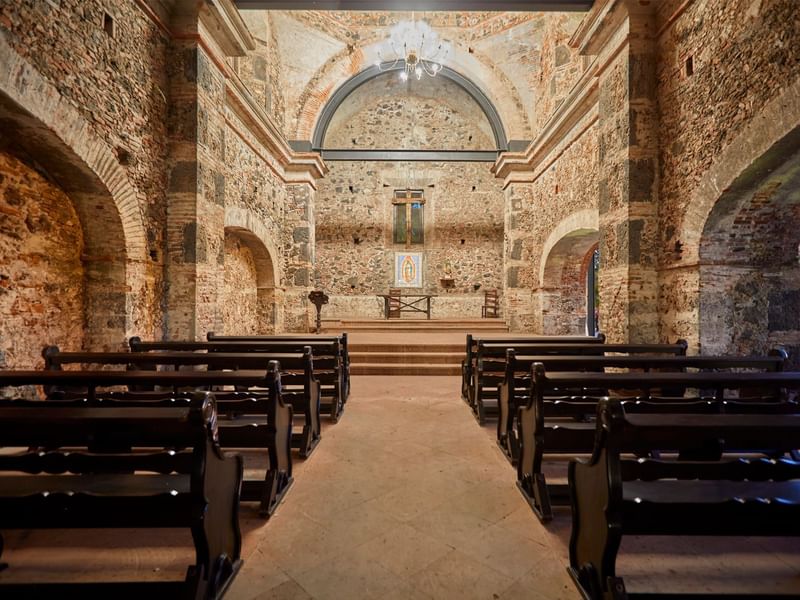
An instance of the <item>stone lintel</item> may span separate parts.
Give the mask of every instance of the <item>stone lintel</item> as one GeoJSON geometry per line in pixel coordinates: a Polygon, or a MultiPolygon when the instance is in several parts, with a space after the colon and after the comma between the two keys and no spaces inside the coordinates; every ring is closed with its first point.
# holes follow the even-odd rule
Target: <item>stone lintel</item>
{"type": "Polygon", "coordinates": [[[227,56],[246,56],[248,51],[254,51],[257,45],[232,0],[206,0],[200,12],[200,19],[208,32],[227,56]]]}

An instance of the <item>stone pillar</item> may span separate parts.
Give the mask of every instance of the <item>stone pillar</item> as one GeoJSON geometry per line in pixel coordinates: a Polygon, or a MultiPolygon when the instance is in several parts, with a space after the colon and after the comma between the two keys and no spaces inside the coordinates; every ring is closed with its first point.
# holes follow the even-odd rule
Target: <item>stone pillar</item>
{"type": "Polygon", "coordinates": [[[534,301],[533,288],[539,285],[534,285],[530,252],[530,232],[527,228],[524,216],[532,205],[533,199],[532,183],[518,183],[508,184],[505,190],[504,268],[503,310],[501,314],[513,332],[534,332],[539,331],[541,311],[534,301]]]}
{"type": "Polygon", "coordinates": [[[286,237],[284,246],[286,263],[285,288],[283,295],[283,327],[289,332],[310,332],[315,318],[315,311],[307,297],[313,286],[313,276],[315,264],[315,229],[314,212],[315,190],[308,182],[287,185],[287,203],[286,216],[283,226],[286,237]]]}
{"type": "Polygon", "coordinates": [[[195,38],[174,40],[170,53],[170,102],[169,129],[170,145],[167,222],[167,279],[166,336],[171,339],[202,339],[208,330],[222,330],[222,319],[218,307],[217,296],[223,288],[225,157],[224,127],[221,121],[225,90],[224,77],[195,38]]]}
{"type": "Polygon", "coordinates": [[[603,31],[594,35],[604,37],[599,48],[599,196],[601,264],[599,277],[600,289],[600,327],[612,342],[658,342],[657,279],[657,203],[658,151],[657,134],[655,24],[652,9],[631,0],[614,3],[603,31]]]}

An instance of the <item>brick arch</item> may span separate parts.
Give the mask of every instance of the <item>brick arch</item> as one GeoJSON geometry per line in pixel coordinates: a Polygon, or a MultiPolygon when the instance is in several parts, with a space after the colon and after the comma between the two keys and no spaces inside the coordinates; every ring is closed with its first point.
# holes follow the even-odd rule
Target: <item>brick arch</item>
{"type": "Polygon", "coordinates": [[[788,134],[776,142],[763,154],[754,158],[751,163],[722,193],[710,213],[704,227],[699,247],[699,310],[698,329],[700,345],[706,353],[764,353],[777,344],[789,347],[795,364],[800,364],[800,315],[796,309],[800,300],[800,267],[798,260],[800,245],[800,124],[788,134]]]}
{"type": "MultiPolygon", "coordinates": [[[[367,40],[353,51],[346,49],[340,51],[323,64],[308,82],[298,100],[298,108],[295,114],[296,124],[296,139],[311,140],[326,107],[332,96],[350,80],[371,67],[376,57],[377,45],[374,40],[367,40]]],[[[530,126],[527,115],[521,108],[524,104],[514,86],[501,70],[488,63],[488,57],[468,53],[465,49],[454,47],[454,51],[448,60],[448,66],[473,84],[494,106],[504,126],[509,139],[530,137],[530,126]],[[502,101],[496,90],[507,91],[508,100],[502,101]]]]}
{"type": "Polygon", "coordinates": [[[571,214],[558,223],[546,240],[542,247],[542,252],[539,265],[539,285],[542,286],[546,285],[546,272],[547,262],[554,247],[563,240],[573,235],[577,235],[581,232],[590,231],[598,232],[599,228],[599,211],[595,209],[586,209],[571,214]]]}
{"type": "Polygon", "coordinates": [[[692,264],[698,262],[701,238],[707,222],[717,202],[756,158],[765,154],[773,144],[787,136],[791,131],[800,125],[800,79],[762,108],[757,115],[717,157],[703,176],[684,212],[682,220],[681,242],[684,250],[681,263],[692,264]]]}
{"type": "Polygon", "coordinates": [[[92,126],[34,67],[14,51],[0,31],[0,116],[3,126],[26,153],[35,159],[67,194],[75,205],[84,231],[84,257],[86,285],[86,346],[94,349],[119,347],[132,332],[134,299],[145,287],[144,270],[133,265],[148,261],[146,234],[136,192],[111,147],[97,135],[92,126]]]}
{"type": "Polygon", "coordinates": [[[282,328],[284,309],[282,305],[283,297],[283,273],[278,260],[279,255],[277,249],[271,241],[271,236],[264,226],[249,210],[229,206],[225,213],[225,236],[233,235],[243,242],[252,254],[256,264],[257,309],[263,330],[258,333],[272,333],[282,328]]]}
{"type": "Polygon", "coordinates": [[[593,210],[585,210],[568,216],[553,230],[544,245],[540,266],[540,286],[538,292],[542,315],[542,333],[557,335],[577,335],[586,333],[586,300],[587,296],[586,283],[586,271],[589,259],[597,247],[599,242],[598,213],[593,210]]]}
{"type": "Polygon", "coordinates": [[[708,295],[701,290],[701,279],[707,283],[711,281],[710,269],[713,265],[702,267],[701,250],[704,235],[715,208],[737,180],[757,158],[764,155],[778,141],[784,138],[800,124],[800,80],[784,88],[784,92],[763,106],[758,113],[714,159],[694,190],[682,214],[677,217],[678,229],[675,239],[680,241],[681,256],[671,266],[681,268],[661,272],[662,337],[672,339],[679,337],[689,340],[690,345],[705,352],[721,351],[719,345],[710,343],[712,334],[708,323],[701,325],[702,311],[700,305],[708,295]],[[701,327],[703,332],[705,343],[701,343],[701,327]]]}

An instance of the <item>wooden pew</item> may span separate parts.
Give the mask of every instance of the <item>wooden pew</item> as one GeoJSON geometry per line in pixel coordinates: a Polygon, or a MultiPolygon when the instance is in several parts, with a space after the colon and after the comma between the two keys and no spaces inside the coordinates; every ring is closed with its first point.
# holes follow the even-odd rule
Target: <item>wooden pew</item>
{"type": "MultiPolygon", "coordinates": [[[[584,598],[595,600],[614,600],[662,597],[677,598],[675,594],[627,594],[624,581],[616,572],[616,558],[623,536],[800,536],[800,463],[789,460],[748,459],[687,461],[631,460],[622,457],[630,448],[703,446],[724,440],[726,447],[738,452],[770,447],[786,451],[797,445],[800,434],[800,416],[760,414],[743,415],[662,415],[628,414],[621,401],[604,400],[599,404],[596,438],[589,461],[572,460],[569,465],[569,483],[572,507],[572,529],[569,547],[570,561],[569,572],[584,598]]],[[[726,598],[769,598],[773,595],[725,595],[726,598]]],[[[691,594],[690,598],[715,596],[705,594],[691,594]]],[[[664,576],[676,577],[674,571],[664,576]]]]}
{"type": "Polygon", "coordinates": [[[482,343],[507,344],[511,347],[515,344],[526,343],[530,344],[539,343],[605,343],[605,334],[599,333],[595,336],[552,336],[519,334],[511,335],[492,335],[476,337],[472,334],[466,334],[466,350],[465,357],[462,361],[462,397],[469,405],[474,404],[471,392],[473,388],[473,377],[475,368],[478,347],[482,343]]]}
{"type": "Polygon", "coordinates": [[[216,341],[249,341],[304,342],[313,348],[317,343],[321,343],[323,351],[329,344],[338,342],[340,348],[343,377],[342,381],[343,397],[345,402],[350,396],[350,361],[348,345],[348,334],[345,332],[339,335],[293,334],[242,336],[226,336],[218,335],[213,332],[207,332],[207,341],[211,342],[216,341]]]}
{"type": "MultiPolygon", "coordinates": [[[[266,448],[269,456],[268,466],[263,479],[245,479],[242,484],[241,500],[259,502],[261,516],[270,517],[293,483],[291,454],[292,408],[282,401],[279,365],[273,361],[266,370],[212,371],[123,371],[119,370],[71,371],[0,371],[0,388],[33,385],[47,388],[62,387],[87,390],[84,400],[68,400],[74,405],[85,402],[87,406],[113,406],[114,399],[104,400],[105,393],[97,389],[122,386],[132,389],[149,389],[157,385],[173,390],[176,399],[148,399],[145,394],[138,402],[157,406],[172,405],[182,400],[179,391],[186,388],[207,388],[219,386],[258,387],[269,392],[254,398],[244,398],[219,404],[228,412],[243,414],[267,414],[266,427],[254,427],[244,419],[238,421],[233,419],[218,421],[220,444],[226,447],[245,448],[266,448]]],[[[135,396],[128,395],[116,402],[128,403],[137,402],[135,396]]]]}
{"type": "Polygon", "coordinates": [[[321,386],[321,410],[327,411],[334,423],[338,421],[344,409],[344,383],[342,356],[340,342],[336,341],[313,344],[290,341],[269,342],[225,341],[204,342],[184,341],[143,342],[139,337],[133,337],[128,340],[131,351],[138,352],[168,351],[219,352],[241,353],[246,352],[273,353],[293,353],[302,352],[305,346],[311,345],[315,369],[314,373],[321,386]]]}
{"type": "MultiPolygon", "coordinates": [[[[320,399],[320,385],[315,375],[311,348],[306,346],[303,353],[280,354],[248,353],[144,352],[61,352],[56,345],[44,348],[45,369],[60,370],[67,365],[124,365],[130,370],[155,370],[161,367],[169,367],[176,370],[186,367],[203,367],[207,370],[255,370],[266,369],[270,361],[275,360],[279,362],[281,370],[281,395],[284,402],[291,405],[295,416],[302,416],[304,420],[302,431],[291,435],[292,447],[298,449],[301,457],[308,457],[321,440],[321,431],[319,411],[320,399]]],[[[218,411],[222,417],[234,418],[240,428],[244,426],[243,417],[228,410],[227,404],[249,398],[257,398],[262,394],[256,388],[232,393],[217,392],[218,411]]],[[[265,413],[250,412],[247,419],[251,427],[264,429],[267,425],[265,413]]],[[[54,398],[56,393],[63,397],[63,390],[48,390],[49,396],[54,398]]],[[[266,408],[268,404],[253,404],[253,409],[266,408]]]]}
{"type": "MultiPolygon", "coordinates": [[[[531,370],[534,363],[544,364],[546,372],[570,371],[575,372],[604,372],[608,368],[648,371],[654,370],[661,371],[684,372],[688,370],[711,371],[741,369],[775,372],[783,371],[789,357],[784,349],[774,349],[765,357],[700,356],[626,355],[607,356],[517,355],[514,349],[508,349],[506,357],[506,366],[503,380],[498,387],[498,404],[499,414],[497,432],[497,442],[512,464],[516,464],[519,454],[520,439],[517,420],[520,407],[528,404],[529,394],[531,387],[531,370]]],[[[592,395],[605,395],[606,390],[553,390],[552,402],[561,397],[592,395]]],[[[682,395],[684,390],[665,391],[663,395],[682,395]]],[[[593,415],[595,411],[591,410],[587,417],[593,415]]]]}
{"type": "MultiPolygon", "coordinates": [[[[196,563],[188,568],[184,581],[159,581],[71,583],[0,583],[0,597],[7,598],[128,598],[137,597],[210,599],[221,598],[242,565],[238,509],[243,470],[241,456],[223,454],[216,440],[216,417],[213,394],[200,394],[187,406],[166,408],[142,407],[66,407],[35,401],[5,401],[0,404],[0,446],[49,449],[0,455],[0,530],[14,529],[97,528],[190,528],[196,552],[196,563]],[[137,448],[182,448],[169,451],[95,453],[88,449],[102,438],[137,448]]],[[[32,379],[16,376],[18,382],[32,379]]],[[[124,534],[118,537],[124,545],[124,534]]],[[[2,565],[13,570],[14,565],[2,565]]]]}
{"type": "MultiPolygon", "coordinates": [[[[604,373],[546,372],[543,364],[534,362],[530,395],[527,405],[520,408],[518,417],[519,455],[517,467],[517,486],[541,521],[552,520],[552,505],[569,506],[568,488],[562,484],[548,484],[542,466],[545,454],[559,454],[572,456],[591,452],[595,431],[594,423],[586,419],[586,415],[595,414],[599,396],[564,396],[554,398],[560,390],[601,389],[611,391],[634,391],[636,395],[623,400],[627,411],[642,413],[694,413],[701,414],[725,412],[735,413],[754,412],[793,414],[800,411],[800,404],[784,399],[783,388],[800,388],[800,372],[714,372],[678,373],[674,372],[626,373],[604,373]],[[771,392],[766,398],[737,399],[725,395],[725,390],[771,392]],[[662,392],[666,390],[711,390],[696,396],[665,397],[662,392]]],[[[666,450],[654,444],[648,451],[666,450]]]]}
{"type": "Polygon", "coordinates": [[[607,354],[635,354],[685,356],[689,344],[684,340],[679,340],[674,344],[606,344],[594,343],[588,344],[580,343],[558,344],[532,343],[498,344],[486,342],[479,344],[476,355],[476,367],[474,375],[473,411],[480,424],[484,424],[487,416],[495,417],[498,413],[499,385],[505,378],[506,354],[511,347],[519,354],[554,355],[577,355],[600,356],[607,354]]]}

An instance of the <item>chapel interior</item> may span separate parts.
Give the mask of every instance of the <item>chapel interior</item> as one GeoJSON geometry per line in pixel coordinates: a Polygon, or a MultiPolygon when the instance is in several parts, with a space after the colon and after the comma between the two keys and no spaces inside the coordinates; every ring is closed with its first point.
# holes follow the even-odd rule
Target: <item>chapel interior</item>
{"type": "Polygon", "coordinates": [[[800,3],[796,0],[293,0],[0,0],[0,597],[308,599],[620,599],[723,594],[739,598],[800,597],[800,82],[800,3]]]}

